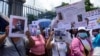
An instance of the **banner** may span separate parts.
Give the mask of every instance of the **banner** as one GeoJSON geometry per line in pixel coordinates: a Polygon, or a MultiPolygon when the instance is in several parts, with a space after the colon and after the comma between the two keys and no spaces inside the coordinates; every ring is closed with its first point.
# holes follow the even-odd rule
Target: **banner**
{"type": "Polygon", "coordinates": [[[97,10],[94,10],[86,12],[86,14],[85,14],[87,19],[89,20],[88,23],[88,24],[87,28],[90,29],[95,29],[100,28],[100,9],[95,9],[97,10]]]}
{"type": "Polygon", "coordinates": [[[93,15],[95,16],[86,17],[89,19],[89,23],[87,28],[90,29],[95,29],[100,28],[100,14],[98,15],[93,15]]]}

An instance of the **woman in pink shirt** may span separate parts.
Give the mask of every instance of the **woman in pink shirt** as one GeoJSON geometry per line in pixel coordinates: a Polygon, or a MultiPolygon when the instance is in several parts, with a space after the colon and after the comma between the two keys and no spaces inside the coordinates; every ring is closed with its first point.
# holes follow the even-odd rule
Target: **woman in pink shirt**
{"type": "Polygon", "coordinates": [[[41,34],[40,30],[37,30],[36,32],[36,36],[32,36],[32,38],[35,42],[35,44],[30,50],[30,56],[45,56],[45,41],[42,35],[41,34]]]}
{"type": "Polygon", "coordinates": [[[73,38],[71,45],[71,49],[70,47],[71,51],[71,56],[92,56],[93,49],[92,48],[91,42],[88,36],[88,34],[86,30],[86,29],[81,27],[81,28],[78,29],[78,31],[77,38],[73,38]]]}

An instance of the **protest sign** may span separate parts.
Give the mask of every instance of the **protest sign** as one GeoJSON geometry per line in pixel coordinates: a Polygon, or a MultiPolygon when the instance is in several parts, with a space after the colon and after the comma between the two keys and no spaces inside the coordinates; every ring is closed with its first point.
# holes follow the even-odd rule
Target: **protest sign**
{"type": "Polygon", "coordinates": [[[58,13],[61,12],[63,16],[63,17],[66,21],[67,23],[78,22],[84,21],[83,17],[84,18],[85,17],[84,13],[87,12],[85,10],[85,6],[84,1],[81,1],[67,6],[65,6],[56,8],[56,12],[58,13]]]}
{"type": "Polygon", "coordinates": [[[36,30],[40,29],[39,28],[39,22],[37,21],[32,21],[32,24],[29,25],[29,29],[32,36],[35,36],[36,34],[36,30]]]}
{"type": "Polygon", "coordinates": [[[63,25],[59,24],[58,23],[59,27],[57,28],[61,29],[63,29],[67,30],[71,29],[71,24],[67,23],[68,24],[61,24],[63,25]]]}
{"type": "Polygon", "coordinates": [[[85,21],[81,22],[75,22],[74,27],[76,29],[80,27],[87,27],[87,22],[85,21]]]}
{"type": "Polygon", "coordinates": [[[90,29],[95,29],[100,28],[100,23],[99,25],[100,21],[100,9],[97,9],[95,10],[90,11],[85,13],[87,14],[85,14],[87,19],[89,20],[87,28],[90,29]]]}
{"type": "Polygon", "coordinates": [[[27,18],[18,16],[11,15],[10,18],[9,33],[9,37],[22,37],[26,35],[24,34],[26,30],[27,26],[27,18]]]}
{"type": "Polygon", "coordinates": [[[91,29],[95,29],[100,28],[100,15],[93,15],[95,16],[88,17],[89,21],[88,27],[86,28],[91,29]]]}

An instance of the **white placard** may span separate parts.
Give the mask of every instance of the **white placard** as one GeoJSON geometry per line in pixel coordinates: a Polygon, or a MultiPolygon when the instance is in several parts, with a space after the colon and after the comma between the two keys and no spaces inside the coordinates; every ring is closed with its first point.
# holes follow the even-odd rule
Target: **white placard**
{"type": "Polygon", "coordinates": [[[87,22],[85,21],[83,22],[75,22],[74,27],[76,29],[80,27],[87,27],[87,22]]]}
{"type": "Polygon", "coordinates": [[[36,28],[39,29],[39,22],[37,21],[32,21],[32,28],[36,28]]]}
{"type": "Polygon", "coordinates": [[[58,26],[59,24],[58,28],[60,29],[64,29],[67,30],[71,29],[71,24],[70,23],[62,24],[59,23],[58,26]]]}
{"type": "Polygon", "coordinates": [[[25,36],[25,32],[27,28],[27,18],[18,16],[11,15],[10,18],[9,33],[9,37],[24,37],[25,36]]]}
{"type": "Polygon", "coordinates": [[[85,9],[85,5],[83,1],[81,1],[70,5],[57,8],[56,11],[57,13],[61,12],[63,16],[63,17],[66,21],[68,23],[74,22],[78,22],[78,17],[76,16],[81,15],[83,16],[81,16],[83,20],[84,16],[85,17],[84,13],[86,12],[85,9]]]}

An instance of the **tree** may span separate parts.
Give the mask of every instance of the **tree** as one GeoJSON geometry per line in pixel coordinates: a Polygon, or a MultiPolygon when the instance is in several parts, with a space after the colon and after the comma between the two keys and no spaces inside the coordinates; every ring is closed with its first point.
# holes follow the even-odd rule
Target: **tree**
{"type": "Polygon", "coordinates": [[[91,0],[85,0],[85,7],[86,11],[89,11],[94,10],[100,8],[98,7],[94,7],[94,5],[89,1],[91,0]]]}
{"type": "Polygon", "coordinates": [[[33,22],[31,21],[37,20],[37,16],[36,16],[32,14],[27,14],[28,20],[28,24],[31,24],[33,22]]]}
{"type": "Polygon", "coordinates": [[[39,18],[43,18],[54,19],[52,18],[56,16],[56,12],[51,11],[47,11],[47,12],[39,14],[38,17],[39,18]]]}
{"type": "Polygon", "coordinates": [[[64,6],[69,5],[69,3],[62,2],[62,4],[61,5],[56,7],[57,8],[64,6]]]}
{"type": "MultiPolygon", "coordinates": [[[[94,7],[94,5],[89,1],[91,0],[85,0],[85,7],[86,11],[89,11],[94,10],[100,8],[98,7],[94,7]]],[[[63,2],[62,3],[61,5],[56,7],[57,8],[68,5],[70,4],[63,2]]]]}

